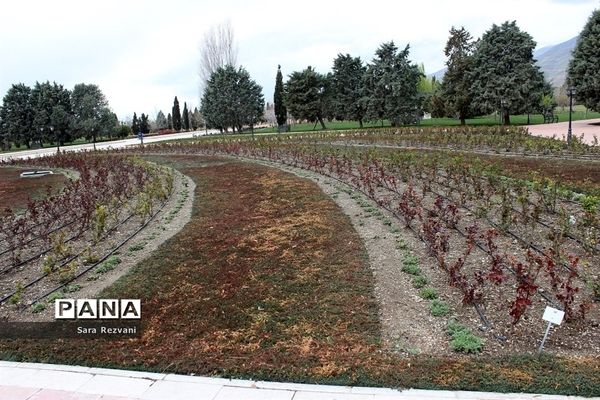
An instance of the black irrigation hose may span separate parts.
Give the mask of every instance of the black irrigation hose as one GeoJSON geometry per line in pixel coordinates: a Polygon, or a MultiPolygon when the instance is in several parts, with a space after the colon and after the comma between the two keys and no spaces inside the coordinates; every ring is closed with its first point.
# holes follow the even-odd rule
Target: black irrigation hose
{"type": "Polygon", "coordinates": [[[152,216],[130,236],[122,241],[118,246],[114,248],[109,252],[101,259],[96,263],[89,267],[83,270],[79,273],[67,281],[39,296],[30,302],[31,306],[53,293],[61,289],[82,276],[96,267],[103,262],[123,246],[130,240],[135,236],[149,224],[162,210],[165,207],[172,195],[171,193],[168,199],[164,201],[158,211],[152,216]]]}
{"type": "MultiPolygon", "coordinates": [[[[479,304],[473,303],[474,306],[480,318],[487,330],[491,328],[491,325],[485,316],[479,304]]],[[[549,303],[556,307],[556,301],[538,288],[537,292],[549,303]]],[[[330,178],[334,179],[343,184],[348,185],[350,184],[348,182],[334,176],[322,172],[314,171],[330,178]]],[[[392,214],[396,219],[400,219],[397,213],[392,209],[383,205],[379,206],[392,214]]],[[[419,234],[412,225],[408,225],[408,227],[419,239],[425,243],[424,239],[419,234]]],[[[481,250],[487,254],[492,253],[477,241],[473,243],[481,250]]],[[[362,189],[351,184],[349,185],[357,190],[367,197],[372,199],[371,196],[362,189]]],[[[457,227],[452,228],[465,238],[469,237],[457,227]]],[[[396,194],[400,194],[396,191],[380,184],[378,186],[396,194]]],[[[512,274],[516,276],[516,272],[506,264],[505,266],[512,274]]],[[[506,341],[505,337],[496,335],[497,340],[506,341]]],[[[274,162],[273,160],[263,158],[263,161],[274,162]]],[[[301,167],[299,168],[310,170],[310,168],[305,168],[301,167]]],[[[283,164],[288,165],[285,161],[282,161],[283,164]]],[[[425,208],[424,208],[425,211],[431,211],[425,208]]],[[[440,195],[448,200],[450,199],[440,195]]],[[[352,174],[353,177],[357,178],[356,176],[352,174]]]]}
{"type": "MultiPolygon", "coordinates": [[[[566,237],[576,242],[586,250],[586,244],[579,238],[567,233],[566,237]]],[[[533,220],[538,224],[548,229],[552,229],[552,227],[546,222],[539,218],[533,220]]],[[[445,187],[451,191],[460,189],[453,188],[450,184],[437,181],[433,182],[441,186],[445,187]]],[[[567,199],[560,199],[562,201],[578,205],[581,205],[578,202],[567,199]]],[[[512,206],[511,207],[512,211],[518,214],[523,214],[519,210],[512,206]]],[[[600,247],[594,246],[591,250],[595,252],[600,252],[600,247]]],[[[461,206],[472,213],[474,212],[465,206],[461,206]]],[[[524,244],[526,241],[519,238],[518,240],[522,241],[524,244]]],[[[449,177],[443,176],[447,179],[449,177]]],[[[531,206],[533,204],[530,202],[531,206]]],[[[454,202],[454,200],[450,199],[454,202]]]]}
{"type": "MultiPolygon", "coordinates": [[[[339,182],[345,185],[349,186],[358,191],[367,197],[373,200],[369,194],[359,187],[353,185],[337,177],[324,173],[316,172],[322,175],[326,176],[339,182]]],[[[489,321],[485,316],[481,308],[477,303],[472,303],[477,313],[485,327],[485,331],[492,329],[491,323],[489,321]]],[[[424,239],[418,233],[413,226],[409,225],[407,226],[418,239],[425,243],[424,239]]],[[[392,214],[396,219],[400,219],[396,212],[388,207],[381,205],[380,206],[392,214]]],[[[507,339],[501,336],[495,335],[496,339],[503,341],[507,339]]],[[[293,165],[289,164],[284,161],[281,161],[282,164],[294,167],[293,165]]],[[[269,159],[263,159],[263,161],[267,161],[271,163],[276,162],[269,159]]],[[[303,168],[301,165],[299,168],[307,170],[312,170],[309,168],[303,168]]],[[[243,157],[237,156],[240,158],[249,158],[247,157],[243,157]]]]}
{"type": "MultiPolygon", "coordinates": [[[[70,262],[74,260],[83,254],[87,249],[85,249],[72,256],[62,260],[61,264],[60,264],[55,268],[60,268],[66,265],[70,262]]],[[[103,239],[104,239],[117,228],[125,223],[132,218],[135,214],[130,214],[127,218],[120,222],[109,230],[104,236],[103,239]]],[[[49,275],[46,273],[37,278],[29,282],[24,286],[23,285],[22,290],[26,289],[32,286],[47,276],[49,275]]],[[[0,305],[14,295],[17,291],[16,290],[1,298],[0,299],[0,305]]],[[[82,235],[78,235],[78,237],[82,235]]]]}
{"type": "MultiPolygon", "coordinates": [[[[52,250],[52,246],[45,250],[25,260],[7,267],[1,270],[0,269],[0,274],[4,274],[9,272],[16,268],[27,264],[46,254],[52,250]]],[[[87,228],[80,232],[75,234],[66,240],[65,240],[64,244],[69,242],[77,239],[90,229],[88,226],[87,228]]]]}
{"type": "Polygon", "coordinates": [[[329,145],[336,146],[346,145],[361,147],[375,147],[395,149],[421,150],[440,151],[447,151],[467,153],[506,157],[522,157],[554,159],[558,159],[570,161],[580,161],[584,160],[591,161],[600,161],[600,154],[584,154],[577,156],[571,156],[546,154],[538,153],[502,152],[500,153],[492,150],[470,149],[460,149],[449,147],[433,146],[403,145],[375,144],[356,143],[350,144],[347,142],[341,141],[337,144],[330,140],[329,145]]]}
{"type": "Polygon", "coordinates": [[[17,249],[17,248],[25,246],[29,244],[34,241],[41,239],[44,235],[48,235],[53,233],[59,230],[69,226],[73,224],[82,218],[77,218],[67,223],[53,229],[43,235],[39,235],[32,238],[31,238],[20,245],[16,245],[1,252],[0,251],[0,256],[17,249]]]}

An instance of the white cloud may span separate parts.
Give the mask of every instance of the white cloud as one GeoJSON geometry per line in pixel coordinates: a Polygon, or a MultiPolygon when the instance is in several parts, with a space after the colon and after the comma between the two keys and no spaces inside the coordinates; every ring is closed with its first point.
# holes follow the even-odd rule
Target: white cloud
{"type": "Polygon", "coordinates": [[[26,0],[4,4],[0,20],[0,52],[4,55],[0,67],[0,97],[14,83],[22,82],[31,85],[36,81],[54,80],[70,87],[79,82],[98,83],[120,117],[143,112],[152,114],[159,109],[169,113],[174,95],[194,107],[199,103],[197,65],[199,57],[198,47],[203,34],[210,26],[229,19],[234,28],[240,49],[239,60],[263,87],[266,100],[270,102],[277,64],[281,64],[285,74],[311,65],[324,72],[329,69],[336,54],[345,51],[369,61],[380,42],[394,40],[400,48],[411,43],[411,59],[426,66],[427,71],[433,72],[444,65],[443,49],[450,27],[464,25],[477,38],[493,24],[513,19],[542,46],[562,42],[579,33],[598,1],[528,0],[481,1],[471,0],[423,0],[416,2],[372,0],[368,2],[355,0],[341,1],[306,0],[301,2],[225,0],[220,2],[183,0],[161,1],[126,1],[108,0],[97,2],[63,0],[47,1],[26,0]]]}

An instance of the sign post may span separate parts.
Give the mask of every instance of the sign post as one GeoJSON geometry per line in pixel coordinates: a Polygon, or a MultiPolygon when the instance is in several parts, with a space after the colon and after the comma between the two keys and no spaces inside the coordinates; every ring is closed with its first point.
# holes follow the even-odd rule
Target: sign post
{"type": "Polygon", "coordinates": [[[542,352],[546,340],[549,334],[551,328],[553,324],[560,325],[564,317],[564,311],[563,311],[547,306],[543,315],[543,320],[548,321],[548,325],[545,332],[544,336],[539,347],[538,352],[542,352]]]}

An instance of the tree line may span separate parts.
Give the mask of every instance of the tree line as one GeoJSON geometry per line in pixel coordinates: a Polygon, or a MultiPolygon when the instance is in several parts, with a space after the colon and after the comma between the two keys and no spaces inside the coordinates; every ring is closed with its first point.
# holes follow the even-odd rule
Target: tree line
{"type": "Polygon", "coordinates": [[[55,82],[51,83],[49,81],[42,83],[36,82],[33,88],[21,83],[12,85],[7,92],[0,107],[0,147],[4,150],[8,150],[12,146],[19,147],[25,145],[28,149],[37,144],[42,147],[45,143],[56,144],[62,144],[82,138],[93,141],[100,137],[113,138],[121,137],[127,133],[120,124],[116,115],[111,110],[105,96],[97,85],[80,83],[70,90],[55,82]]]}
{"type": "Polygon", "coordinates": [[[447,71],[441,83],[424,75],[424,68],[413,63],[409,58],[410,46],[399,49],[393,41],[381,44],[371,62],[365,64],[360,57],[340,53],[334,60],[331,72],[322,75],[311,67],[290,74],[286,83],[282,85],[280,68],[277,72],[274,99],[276,117],[279,125],[285,124],[287,111],[295,118],[320,124],[325,129],[325,120],[349,120],[358,121],[361,127],[364,121],[388,121],[394,126],[417,122],[426,111],[438,117],[458,117],[464,125],[466,118],[498,111],[502,113],[504,122],[509,123],[509,114],[539,112],[551,102],[552,89],[533,59],[533,51],[536,45],[531,36],[519,29],[515,22],[506,22],[501,25],[494,25],[476,42],[464,28],[452,28],[445,49],[447,71]]]}
{"type": "MultiPolygon", "coordinates": [[[[360,58],[347,54],[340,54],[334,59],[331,71],[325,74],[320,73],[310,66],[303,70],[292,72],[284,83],[281,67],[277,69],[274,94],[274,114],[280,129],[287,129],[288,117],[318,124],[325,130],[327,120],[357,120],[362,128],[364,122],[388,121],[393,126],[415,123],[427,112],[433,117],[458,118],[464,125],[469,117],[498,113],[503,124],[510,124],[510,115],[521,114],[552,113],[557,104],[552,86],[545,78],[533,56],[536,44],[531,35],[519,28],[515,21],[507,21],[499,25],[494,24],[477,40],[464,28],[451,28],[444,50],[447,70],[442,80],[425,76],[424,67],[409,60],[410,47],[399,48],[393,41],[381,44],[370,62],[366,63],[360,58]]],[[[202,68],[204,77],[201,112],[208,126],[225,131],[232,127],[234,131],[241,131],[243,126],[253,126],[259,119],[265,104],[260,88],[244,68],[235,66],[235,49],[231,27],[228,25],[207,35],[202,68]]],[[[569,67],[567,83],[576,91],[576,99],[591,109],[600,110],[600,71],[597,67],[600,60],[596,49],[600,48],[600,9],[593,13],[581,34],[569,67]]]]}
{"type": "Polygon", "coordinates": [[[133,134],[143,133],[146,134],[153,130],[159,132],[167,130],[172,131],[194,131],[203,126],[203,119],[197,107],[190,111],[184,101],[183,113],[180,109],[179,102],[175,95],[172,111],[165,116],[162,110],[158,111],[155,121],[149,121],[149,116],[143,113],[138,118],[136,113],[134,112],[131,124],[131,129],[133,134]]]}

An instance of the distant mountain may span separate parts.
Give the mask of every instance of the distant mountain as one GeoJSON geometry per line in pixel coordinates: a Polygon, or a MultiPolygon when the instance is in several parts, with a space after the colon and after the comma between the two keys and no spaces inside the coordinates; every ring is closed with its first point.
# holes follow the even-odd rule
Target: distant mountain
{"type": "MultiPolygon", "coordinates": [[[[541,48],[534,51],[534,57],[541,69],[544,73],[547,80],[556,88],[560,87],[564,84],[571,55],[575,47],[578,37],[578,36],[562,43],[541,48]]],[[[429,75],[430,77],[435,76],[437,80],[441,81],[447,69],[444,68],[429,75]]]]}
{"type": "Polygon", "coordinates": [[[559,87],[563,85],[566,79],[567,72],[569,63],[571,59],[573,51],[577,42],[578,36],[564,42],[553,46],[549,46],[539,49],[534,52],[534,56],[537,60],[537,63],[544,73],[547,80],[555,87],[559,87]]]}

